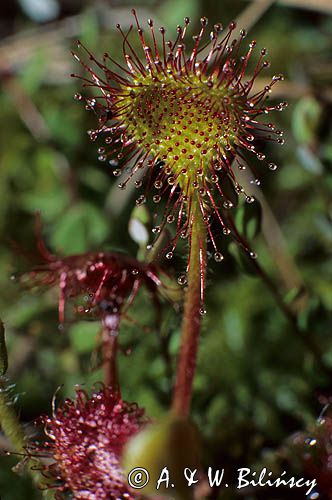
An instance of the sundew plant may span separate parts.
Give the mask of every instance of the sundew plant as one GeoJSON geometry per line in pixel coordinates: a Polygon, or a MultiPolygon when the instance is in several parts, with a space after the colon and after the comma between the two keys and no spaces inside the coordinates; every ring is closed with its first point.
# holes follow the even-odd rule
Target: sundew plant
{"type": "MultiPolygon", "coordinates": [[[[332,498],[331,445],[331,346],[325,328],[331,318],[327,300],[312,298],[300,278],[266,194],[265,184],[282,206],[296,208],[296,200],[284,198],[279,177],[285,178],[282,152],[290,134],[281,130],[288,105],[285,91],[291,84],[281,73],[273,71],[273,54],[236,21],[225,24],[185,17],[182,24],[168,28],[138,10],[128,9],[125,22],[117,24],[106,53],[89,35],[73,43],[71,85],[75,86],[74,99],[65,103],[84,123],[88,134],[78,136],[78,143],[88,151],[90,167],[83,158],[76,175],[68,173],[70,166],[60,155],[69,213],[74,210],[70,224],[55,202],[53,209],[59,230],[53,235],[50,212],[25,198],[30,207],[29,228],[34,224],[33,249],[19,236],[10,246],[16,265],[12,286],[25,302],[34,301],[40,318],[49,311],[56,325],[54,347],[39,336],[47,324],[28,311],[22,327],[32,320],[35,349],[39,344],[44,374],[54,370],[56,383],[49,387],[48,408],[33,414],[26,426],[15,407],[25,400],[12,382],[16,372],[8,370],[7,344],[16,321],[13,314],[3,315],[0,332],[0,420],[6,456],[1,464],[16,462],[15,472],[30,477],[31,498],[98,500],[109,499],[244,499],[332,498]],[[98,203],[105,208],[103,215],[91,205],[98,184],[98,203]],[[254,334],[245,338],[241,317],[246,318],[254,334]],[[81,182],[85,187],[84,202],[77,203],[81,182]],[[289,345],[280,343],[281,330],[287,331],[289,345]],[[264,328],[268,309],[275,314],[264,328]],[[266,241],[257,243],[256,237],[262,232],[266,241]],[[227,285],[236,275],[239,285],[227,285]],[[262,288],[247,285],[256,279],[262,288]],[[108,224],[114,228],[107,242],[108,224]],[[314,380],[307,391],[306,377],[314,380]],[[268,372],[275,362],[278,369],[268,372]]],[[[296,108],[290,147],[299,135],[298,158],[306,158],[308,170],[317,168],[318,131],[323,125],[323,109],[318,97],[307,95],[296,108]]],[[[316,185],[327,207],[330,203],[321,173],[316,185]]],[[[22,117],[35,128],[36,115],[28,119],[22,117]]],[[[332,144],[321,145],[327,156],[332,144]]],[[[11,364],[13,342],[9,339],[11,364]]],[[[325,139],[330,127],[325,123],[325,139]]]]}

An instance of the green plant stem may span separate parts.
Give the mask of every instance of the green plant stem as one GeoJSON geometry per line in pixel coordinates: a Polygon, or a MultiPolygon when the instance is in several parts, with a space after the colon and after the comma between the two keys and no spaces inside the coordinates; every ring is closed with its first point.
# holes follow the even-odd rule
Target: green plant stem
{"type": "MultiPolygon", "coordinates": [[[[12,446],[14,452],[27,456],[28,454],[26,450],[27,440],[24,432],[12,405],[10,403],[6,389],[6,381],[4,377],[0,377],[0,428],[3,432],[12,446]]],[[[40,488],[45,487],[45,479],[39,470],[36,470],[37,460],[29,459],[27,469],[35,485],[40,488]]],[[[53,498],[53,493],[49,490],[43,490],[43,497],[49,499],[53,498]]]]}
{"type": "Polygon", "coordinates": [[[203,221],[198,205],[193,215],[193,222],[191,230],[188,277],[188,286],[185,298],[180,352],[179,356],[172,410],[176,415],[186,417],[189,413],[191,401],[193,381],[195,372],[199,339],[201,327],[202,290],[204,286],[204,277],[206,262],[206,242],[207,238],[205,225],[203,221]]]}

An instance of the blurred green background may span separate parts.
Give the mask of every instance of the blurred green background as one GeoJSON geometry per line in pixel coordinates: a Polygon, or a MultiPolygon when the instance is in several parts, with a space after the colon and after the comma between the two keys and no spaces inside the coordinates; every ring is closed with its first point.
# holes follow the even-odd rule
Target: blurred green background
{"type": "MultiPolygon", "coordinates": [[[[95,118],[72,99],[81,84],[69,75],[79,70],[69,52],[78,37],[99,57],[107,50],[121,60],[121,38],[114,27],[118,22],[126,29],[133,21],[129,10],[135,5],[143,25],[150,16],[173,34],[186,15],[192,17],[191,32],[198,29],[200,16],[208,16],[210,24],[239,20],[239,27],[250,28],[249,40],[256,39],[259,47],[268,47],[271,66],[262,79],[282,71],[286,80],[275,88],[270,101],[287,100],[290,105],[284,113],[270,117],[285,133],[285,146],[267,145],[265,152],[279,167],[275,173],[257,164],[261,187],[250,184],[250,172],[242,179],[264,208],[262,221],[258,209],[249,212],[242,199],[234,211],[240,230],[248,236],[258,255],[259,271],[248,264],[228,240],[221,242],[225,260],[218,265],[211,258],[204,323],[193,404],[193,416],[204,436],[204,464],[233,469],[261,464],[277,467],[277,450],[290,435],[314,422],[320,411],[319,396],[332,396],[332,262],[332,125],[330,120],[332,104],[332,9],[330,0],[292,0],[251,2],[243,0],[194,0],[136,1],[21,0],[3,3],[0,8],[0,144],[0,315],[6,326],[10,382],[15,384],[16,406],[29,436],[35,436],[33,420],[41,414],[50,412],[52,395],[63,384],[59,398],[73,395],[75,383],[90,386],[102,377],[93,358],[99,326],[97,322],[69,321],[63,332],[58,329],[56,292],[30,293],[10,278],[13,273],[28,269],[26,261],[12,250],[11,240],[27,250],[34,250],[34,212],[41,210],[46,243],[54,252],[65,254],[95,250],[119,249],[137,256],[139,249],[127,229],[135,201],[135,190],[119,191],[111,171],[97,160],[96,144],[91,144],[86,131],[95,126],[95,118]]],[[[129,314],[151,329],[143,331],[129,321],[122,323],[120,369],[124,397],[145,407],[150,416],[159,417],[168,408],[179,335],[179,313],[165,303],[161,334],[170,353],[171,367],[164,361],[147,296],[142,292],[129,314]]],[[[11,470],[16,458],[1,457],[0,462],[0,496],[5,500],[41,498],[25,477],[17,478],[11,470]]],[[[224,492],[213,491],[210,498],[280,499],[305,498],[304,491],[238,491],[232,488],[224,492]]],[[[173,262],[175,279],[182,271],[185,263],[178,254],[173,262]]],[[[6,440],[0,433],[0,449],[9,449],[6,440]]],[[[292,460],[287,468],[299,472],[292,460]]]]}

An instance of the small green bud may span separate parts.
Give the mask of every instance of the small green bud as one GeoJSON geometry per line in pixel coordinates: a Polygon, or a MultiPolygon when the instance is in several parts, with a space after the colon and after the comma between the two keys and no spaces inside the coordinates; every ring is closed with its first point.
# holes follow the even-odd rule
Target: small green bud
{"type": "Polygon", "coordinates": [[[193,499],[193,486],[188,486],[188,479],[185,475],[185,469],[196,470],[195,477],[197,481],[199,462],[199,456],[198,433],[194,425],[186,419],[173,416],[168,416],[157,424],[152,424],[131,439],[126,446],[123,457],[123,466],[125,473],[129,476],[131,471],[136,468],[145,469],[149,475],[149,480],[145,487],[139,490],[144,495],[162,496],[166,495],[176,499],[189,500],[193,499]]]}

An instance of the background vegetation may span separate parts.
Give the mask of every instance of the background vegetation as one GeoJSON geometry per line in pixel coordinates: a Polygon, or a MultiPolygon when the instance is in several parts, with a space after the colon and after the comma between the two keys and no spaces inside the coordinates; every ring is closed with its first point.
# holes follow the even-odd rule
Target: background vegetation
{"type": "MultiPolygon", "coordinates": [[[[111,171],[97,160],[96,144],[91,144],[85,131],[94,126],[94,117],[72,99],[81,84],[68,76],[78,69],[70,54],[74,39],[79,38],[98,56],[108,49],[121,57],[121,40],[114,27],[119,22],[126,28],[132,21],[130,10],[134,2],[143,23],[150,16],[173,32],[186,15],[191,16],[193,32],[201,15],[207,16],[211,24],[239,19],[239,27],[250,27],[249,38],[268,48],[272,65],[269,74],[285,73],[285,81],[277,87],[271,99],[287,100],[290,105],[284,113],[275,115],[273,119],[285,132],[286,143],[283,147],[266,146],[266,152],[279,166],[277,172],[264,171],[257,165],[261,186],[250,185],[250,173],[242,180],[263,206],[262,221],[258,209],[249,216],[241,200],[235,211],[239,225],[252,242],[264,272],[248,266],[228,240],[223,243],[225,259],[220,265],[211,261],[207,302],[193,405],[194,417],[204,437],[204,464],[225,467],[231,471],[239,467],[268,464],[278,470],[281,446],[293,433],[307,428],[318,417],[324,397],[332,396],[332,267],[331,263],[332,231],[332,128],[330,119],[332,103],[332,9],[329,1],[294,0],[249,2],[241,0],[124,1],[23,0],[6,3],[0,7],[0,145],[0,315],[6,325],[10,381],[15,384],[16,406],[30,436],[36,432],[32,423],[41,414],[50,412],[51,400],[57,388],[63,386],[59,398],[72,395],[76,383],[90,385],[101,378],[94,356],[99,323],[68,320],[64,330],[59,332],[55,294],[51,291],[44,294],[27,292],[10,278],[12,274],[30,268],[24,258],[13,251],[11,241],[30,251],[35,250],[34,214],[37,209],[42,213],[46,243],[55,252],[65,254],[103,249],[119,249],[135,255],[141,251],[127,230],[136,194],[134,190],[118,191],[111,171]]],[[[120,368],[124,397],[145,406],[149,415],[157,417],[167,409],[172,382],[169,367],[160,351],[159,337],[147,297],[142,292],[130,315],[149,327],[146,332],[128,320],[122,327],[120,368]]],[[[0,495],[5,500],[34,499],[40,496],[23,477],[18,479],[11,468],[18,460],[0,457],[0,495]]],[[[167,340],[172,365],[178,348],[179,313],[165,305],[162,334],[167,340]]],[[[269,499],[304,498],[303,491],[280,492],[266,491],[239,493],[231,489],[221,498],[269,499]]],[[[181,274],[184,263],[178,254],[174,262],[174,276],[181,274]]],[[[287,470],[298,472],[295,460],[291,457],[287,470]]],[[[0,435],[0,448],[8,450],[8,442],[0,435]]]]}

